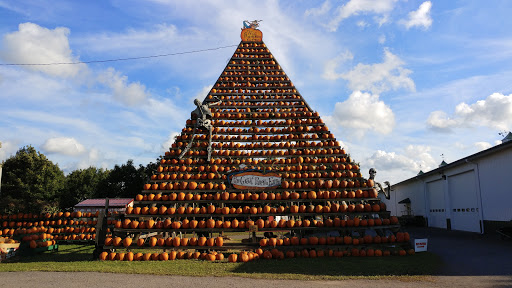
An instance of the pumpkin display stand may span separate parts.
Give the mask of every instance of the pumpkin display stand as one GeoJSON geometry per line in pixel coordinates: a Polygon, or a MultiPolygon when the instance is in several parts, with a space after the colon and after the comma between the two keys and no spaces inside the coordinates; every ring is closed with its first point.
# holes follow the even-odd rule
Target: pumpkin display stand
{"type": "Polygon", "coordinates": [[[16,253],[20,255],[32,255],[47,251],[58,251],[59,244],[83,244],[87,245],[92,244],[95,238],[95,229],[97,215],[92,213],[70,212],[56,212],[58,213],[32,214],[19,213],[17,214],[0,215],[0,235],[6,235],[18,241],[19,249],[16,253]]]}
{"type": "Polygon", "coordinates": [[[4,261],[16,255],[16,253],[20,245],[20,243],[19,242],[15,243],[11,243],[14,241],[8,241],[8,243],[1,241],[4,239],[0,239],[0,262],[4,261]]]}
{"type": "Polygon", "coordinates": [[[229,261],[245,261],[252,258],[316,257],[321,256],[384,256],[396,254],[403,255],[410,247],[408,234],[400,230],[398,219],[390,214],[380,199],[372,179],[364,179],[359,166],[339,143],[316,111],[308,105],[262,40],[262,32],[252,27],[242,29],[242,40],[216,82],[203,101],[195,100],[196,108],[169,150],[159,160],[159,166],[123,217],[116,221],[112,236],[105,240],[104,252],[99,258],[114,260],[159,260],[197,258],[216,260],[225,256],[219,252],[238,253],[229,257],[229,261]],[[241,242],[223,241],[227,232],[247,232],[247,239],[241,242]],[[163,249],[162,253],[131,253],[131,249],[163,249]]]}

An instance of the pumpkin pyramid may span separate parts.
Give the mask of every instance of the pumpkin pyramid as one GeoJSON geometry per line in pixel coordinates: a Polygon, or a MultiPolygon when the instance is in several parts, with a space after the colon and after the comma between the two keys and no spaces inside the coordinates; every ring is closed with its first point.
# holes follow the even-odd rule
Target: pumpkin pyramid
{"type": "Polygon", "coordinates": [[[242,40],[211,90],[203,101],[196,100],[197,109],[193,111],[180,135],[161,159],[157,170],[136,198],[135,208],[127,210],[124,221],[115,232],[135,233],[156,232],[165,234],[163,238],[136,242],[146,246],[173,247],[177,249],[196,249],[200,246],[213,246],[210,248],[242,250],[266,246],[268,242],[257,239],[244,243],[224,243],[218,233],[236,231],[289,231],[289,238],[271,238],[268,245],[286,248],[322,244],[328,247],[338,247],[337,251],[345,252],[364,243],[373,243],[373,237],[379,237],[379,243],[395,242],[395,234],[385,229],[398,229],[397,217],[391,217],[378,197],[373,181],[364,179],[358,166],[340,145],[319,116],[306,102],[263,42],[260,31],[253,28],[242,29],[242,40]],[[319,237],[321,243],[302,241],[308,234],[333,232],[336,237],[319,237]],[[337,245],[346,245],[343,251],[337,245]]]}
{"type": "MultiPolygon", "coordinates": [[[[197,109],[191,113],[191,119],[186,121],[186,126],[160,162],[157,173],[151,178],[152,183],[145,185],[144,193],[174,192],[172,190],[197,195],[195,200],[219,200],[212,193],[223,192],[240,194],[246,190],[271,188],[274,193],[284,192],[280,199],[288,200],[288,194],[314,191],[320,194],[322,190],[335,189],[347,189],[347,191],[366,190],[367,182],[362,176],[359,168],[340,145],[319,116],[318,112],[313,111],[299,92],[266,46],[261,40],[245,41],[243,32],[242,40],[226,67],[203,102],[196,100],[197,109]],[[240,172],[245,170],[260,171],[261,177],[272,171],[282,181],[276,187],[232,185],[233,172],[240,172]],[[210,122],[206,126],[199,122],[210,122]]],[[[329,197],[317,194],[317,198],[336,198],[327,191],[329,197]]],[[[250,200],[238,195],[237,200],[250,200]]],[[[227,200],[236,196],[230,194],[227,200]]],[[[258,31],[252,28],[243,30],[258,31]]],[[[244,179],[250,181],[255,179],[244,179]]]]}

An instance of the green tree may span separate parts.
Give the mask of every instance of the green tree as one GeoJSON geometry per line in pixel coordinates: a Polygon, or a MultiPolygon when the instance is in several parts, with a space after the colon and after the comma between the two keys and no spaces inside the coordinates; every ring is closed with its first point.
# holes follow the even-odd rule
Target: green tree
{"type": "Polygon", "coordinates": [[[3,165],[2,189],[1,193],[0,210],[9,213],[23,212],[24,213],[39,213],[48,208],[57,207],[59,198],[64,187],[65,179],[63,171],[43,154],[37,151],[31,145],[18,150],[17,153],[6,160],[3,165]]]}
{"type": "Polygon", "coordinates": [[[152,168],[155,164],[150,164],[145,167],[141,165],[137,168],[133,165],[133,160],[129,159],[127,163],[120,166],[116,164],[113,169],[109,171],[108,177],[100,184],[100,190],[96,197],[103,198],[107,197],[112,198],[118,197],[123,198],[134,198],[142,189],[143,185],[148,179],[148,175],[153,172],[152,168]]]}
{"type": "Polygon", "coordinates": [[[107,178],[109,174],[109,170],[99,169],[94,167],[90,167],[86,169],[75,170],[66,176],[66,181],[65,186],[60,197],[60,208],[63,209],[71,208],[78,203],[86,199],[93,198],[102,193],[101,185],[107,178]]]}

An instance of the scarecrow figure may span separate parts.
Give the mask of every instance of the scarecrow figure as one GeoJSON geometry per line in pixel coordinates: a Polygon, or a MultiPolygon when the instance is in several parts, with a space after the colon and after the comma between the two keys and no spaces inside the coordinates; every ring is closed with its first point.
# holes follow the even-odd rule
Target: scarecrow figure
{"type": "Polygon", "coordinates": [[[192,136],[188,144],[181,154],[179,155],[178,159],[182,159],[185,154],[189,151],[192,145],[194,139],[196,135],[196,129],[204,129],[208,131],[209,135],[208,146],[207,150],[208,154],[207,160],[209,161],[211,157],[211,144],[213,127],[211,123],[212,113],[209,106],[217,105],[223,102],[219,98],[215,97],[218,101],[216,102],[202,104],[199,99],[195,99],[194,103],[197,107],[192,113],[192,118],[196,117],[196,123],[193,131],[192,136]]]}
{"type": "Polygon", "coordinates": [[[375,176],[377,173],[376,169],[372,168],[370,168],[369,173],[370,177],[368,178],[374,181],[374,183],[375,183],[373,188],[378,188],[378,192],[384,194],[385,198],[389,200],[390,198],[390,193],[391,189],[390,184],[387,180],[383,183],[387,186],[385,190],[381,184],[381,183],[375,181],[375,176]]]}

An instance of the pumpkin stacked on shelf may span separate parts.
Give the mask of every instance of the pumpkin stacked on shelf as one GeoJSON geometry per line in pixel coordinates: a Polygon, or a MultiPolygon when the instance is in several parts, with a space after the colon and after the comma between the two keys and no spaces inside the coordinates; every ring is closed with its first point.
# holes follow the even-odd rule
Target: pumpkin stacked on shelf
{"type": "Polygon", "coordinates": [[[0,215],[0,235],[9,236],[21,241],[22,245],[20,247],[22,254],[54,250],[58,249],[57,243],[77,243],[92,244],[96,235],[96,223],[97,213],[66,212],[51,213],[42,214],[22,213],[6,215],[0,215]]]}
{"type": "MultiPolygon", "coordinates": [[[[359,166],[342,147],[317,113],[311,109],[263,42],[242,41],[215,84],[202,103],[211,113],[211,132],[204,126],[198,125],[197,115],[192,114],[185,127],[170,148],[159,161],[159,166],[140,194],[135,197],[134,207],[128,207],[124,219],[117,222],[113,238],[107,238],[105,248],[163,248],[180,252],[199,250],[231,250],[248,252],[237,257],[234,253],[228,258],[244,262],[255,254],[259,258],[274,258],[317,255],[334,256],[372,254],[377,256],[402,253],[408,244],[408,235],[399,231],[398,219],[390,216],[377,194],[373,181],[363,178],[359,166]],[[224,243],[218,246],[219,233],[245,231],[288,232],[285,236],[244,243],[224,243]],[[257,175],[259,180],[273,176],[273,184],[235,185],[232,179],[242,175],[257,175]],[[159,236],[138,238],[138,235],[158,232],[159,236]]],[[[159,256],[131,256],[130,259],[161,260],[159,256]]],[[[116,259],[116,255],[106,253],[101,259],[116,259]]],[[[207,260],[214,257],[203,255],[207,260]]]]}

